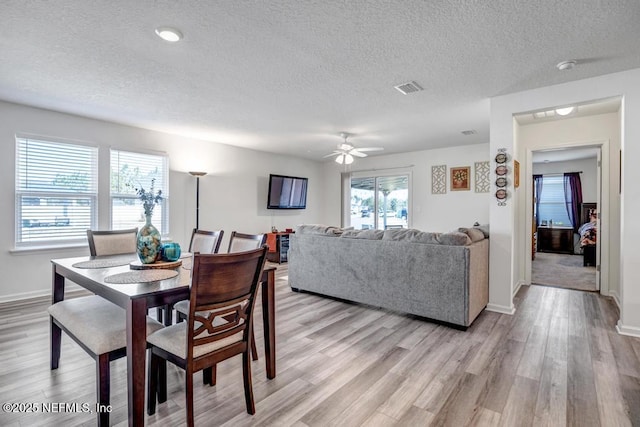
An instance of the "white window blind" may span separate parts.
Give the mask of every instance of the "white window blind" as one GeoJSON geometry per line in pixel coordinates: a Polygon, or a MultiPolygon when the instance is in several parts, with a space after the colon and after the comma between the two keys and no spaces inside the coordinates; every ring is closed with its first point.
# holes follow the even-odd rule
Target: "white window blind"
{"type": "Polygon", "coordinates": [[[168,199],[169,195],[168,166],[168,156],[116,150],[111,150],[110,160],[111,224],[111,229],[141,228],[145,222],[143,206],[136,193],[136,189],[143,188],[147,191],[151,190],[152,180],[155,192],[162,190],[163,201],[154,207],[152,218],[152,224],[164,235],[168,234],[168,199]]]}
{"type": "Polygon", "coordinates": [[[564,189],[564,178],[561,174],[557,176],[543,176],[543,183],[540,198],[540,208],[539,217],[540,221],[552,221],[554,225],[572,226],[571,224],[566,207],[564,189]]]}
{"type": "Polygon", "coordinates": [[[27,138],[16,137],[16,247],[47,246],[86,242],[86,229],[93,228],[96,223],[98,152],[97,147],[27,138]]]}

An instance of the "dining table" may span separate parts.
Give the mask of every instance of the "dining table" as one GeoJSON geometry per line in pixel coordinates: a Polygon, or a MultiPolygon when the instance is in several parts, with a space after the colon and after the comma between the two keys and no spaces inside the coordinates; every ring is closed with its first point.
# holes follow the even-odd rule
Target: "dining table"
{"type": "MultiPolygon", "coordinates": [[[[155,269],[142,270],[134,269],[135,255],[92,257],[88,256],[82,257],[52,259],[52,304],[63,300],[65,296],[65,281],[68,280],[110,301],[126,310],[128,411],[128,421],[130,426],[144,426],[145,414],[146,317],[148,309],[178,302],[189,298],[191,274],[190,267],[192,260],[189,254],[185,254],[177,268],[172,270],[178,273],[159,274],[155,269]],[[156,274],[148,273],[146,279],[143,271],[156,272],[156,274]]],[[[275,323],[275,266],[267,264],[264,269],[261,282],[261,289],[266,372],[267,378],[272,379],[276,376],[275,323]]],[[[60,355],[61,341],[61,330],[51,321],[51,368],[55,369],[60,355]]]]}

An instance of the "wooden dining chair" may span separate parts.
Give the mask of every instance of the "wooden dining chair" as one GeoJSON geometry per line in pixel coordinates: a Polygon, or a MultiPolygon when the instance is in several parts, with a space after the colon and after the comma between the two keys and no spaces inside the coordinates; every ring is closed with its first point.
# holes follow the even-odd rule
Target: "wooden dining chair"
{"type": "MultiPolygon", "coordinates": [[[[188,252],[192,253],[211,254],[218,253],[224,234],[224,230],[212,231],[200,230],[193,228],[188,252]]],[[[189,309],[188,300],[184,300],[172,305],[168,305],[164,306],[165,320],[165,325],[170,325],[173,321],[172,316],[174,307],[176,310],[177,321],[179,322],[184,320],[188,314],[189,309]]]]}
{"type": "MultiPolygon", "coordinates": [[[[246,234],[233,231],[230,238],[228,253],[240,252],[250,250],[254,250],[260,248],[265,244],[267,236],[266,234],[246,234]]],[[[185,300],[175,304],[177,318],[178,322],[184,321],[188,315],[189,309],[188,301],[185,300]]],[[[257,360],[257,351],[254,351],[254,360],[257,360]]],[[[255,341],[252,337],[252,347],[255,347],[255,341]]],[[[194,253],[199,251],[193,251],[194,253]]]]}
{"type": "Polygon", "coordinates": [[[240,233],[236,231],[233,231],[230,237],[229,245],[228,249],[228,253],[233,253],[251,250],[262,247],[266,242],[267,234],[250,234],[240,233]]]}
{"type": "MultiPolygon", "coordinates": [[[[167,400],[166,365],[167,360],[185,370],[186,409],[187,425],[194,426],[193,393],[193,374],[204,369],[215,369],[216,364],[242,353],[242,359],[246,409],[249,414],[255,414],[255,407],[252,388],[249,341],[252,333],[253,317],[257,288],[261,278],[266,258],[267,246],[252,251],[228,254],[194,254],[188,320],[159,330],[146,337],[151,349],[151,359],[148,372],[148,415],[154,414],[157,402],[163,403],[167,400]]],[[[215,385],[215,375],[209,378],[209,385],[215,385]]]]}
{"type": "MultiPolygon", "coordinates": [[[[126,355],[126,310],[96,295],[60,301],[50,306],[48,312],[50,316],[51,354],[50,366],[52,370],[58,369],[61,352],[62,330],[97,361],[96,386],[97,402],[103,407],[108,407],[110,400],[110,362],[126,355]]],[[[91,255],[96,256],[129,253],[133,242],[134,253],[137,229],[112,231],[87,231],[91,255]]],[[[161,329],[164,325],[147,316],[147,334],[161,329]]],[[[109,426],[109,411],[97,412],[99,426],[109,426]]]]}
{"type": "Polygon", "coordinates": [[[209,231],[197,229],[194,228],[192,234],[188,251],[192,253],[211,254],[218,253],[224,234],[224,230],[214,231],[209,231]]]}
{"type": "MultiPolygon", "coordinates": [[[[258,249],[266,243],[267,234],[246,234],[233,231],[230,237],[228,253],[232,253],[258,249]]],[[[189,309],[189,305],[188,301],[181,301],[175,305],[177,318],[178,322],[184,321],[188,315],[189,309]]],[[[257,347],[254,334],[251,334],[251,345],[253,360],[258,360],[258,356],[257,347]]],[[[205,382],[207,381],[205,377],[205,382]]]]}
{"type": "Polygon", "coordinates": [[[87,237],[91,256],[101,256],[125,254],[135,254],[137,247],[137,228],[106,231],[91,230],[87,230],[87,237]]]}

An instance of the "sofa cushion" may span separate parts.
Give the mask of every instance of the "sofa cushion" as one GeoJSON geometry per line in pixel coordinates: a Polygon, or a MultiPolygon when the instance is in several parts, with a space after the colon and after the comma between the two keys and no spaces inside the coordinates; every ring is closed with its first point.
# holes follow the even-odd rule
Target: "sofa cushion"
{"type": "Polygon", "coordinates": [[[440,233],[426,232],[414,229],[390,229],[384,231],[383,240],[402,241],[415,243],[436,244],[441,244],[439,239],[440,233]]]}
{"type": "Polygon", "coordinates": [[[296,233],[306,235],[317,235],[338,236],[342,234],[343,230],[339,227],[323,225],[319,224],[305,224],[296,226],[296,233]]]}
{"type": "Polygon", "coordinates": [[[443,245],[458,246],[462,246],[471,244],[472,242],[468,235],[464,233],[458,232],[447,232],[449,233],[444,233],[440,235],[439,239],[441,244],[443,245]]]}
{"type": "Polygon", "coordinates": [[[468,235],[472,242],[476,242],[484,239],[485,237],[484,233],[480,230],[476,228],[459,228],[458,231],[462,233],[464,233],[468,235]]]}
{"type": "Polygon", "coordinates": [[[474,225],[473,229],[474,228],[480,230],[484,235],[485,238],[489,238],[489,224],[482,224],[480,225],[474,225]]]}
{"type": "Polygon", "coordinates": [[[362,239],[373,240],[382,240],[384,234],[384,230],[375,230],[371,229],[369,230],[347,230],[342,233],[341,237],[344,238],[362,239]]]}

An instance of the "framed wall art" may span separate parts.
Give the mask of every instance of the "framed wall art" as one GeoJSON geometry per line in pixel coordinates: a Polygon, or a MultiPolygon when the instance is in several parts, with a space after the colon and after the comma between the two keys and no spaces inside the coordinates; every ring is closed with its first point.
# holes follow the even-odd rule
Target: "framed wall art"
{"type": "Polygon", "coordinates": [[[470,190],[470,166],[464,167],[454,167],[450,168],[451,173],[450,176],[451,182],[450,186],[451,191],[466,191],[470,190]]]}
{"type": "Polygon", "coordinates": [[[490,192],[490,177],[489,179],[490,172],[490,168],[489,161],[482,162],[474,162],[475,170],[475,193],[486,193],[490,192]]]}
{"type": "Polygon", "coordinates": [[[446,194],[446,165],[438,165],[436,166],[432,166],[432,194],[446,194]]]}

